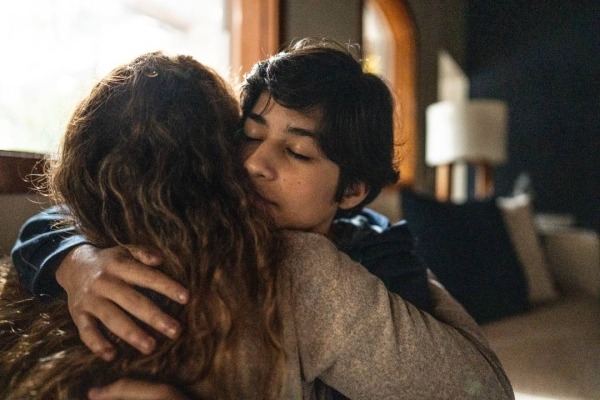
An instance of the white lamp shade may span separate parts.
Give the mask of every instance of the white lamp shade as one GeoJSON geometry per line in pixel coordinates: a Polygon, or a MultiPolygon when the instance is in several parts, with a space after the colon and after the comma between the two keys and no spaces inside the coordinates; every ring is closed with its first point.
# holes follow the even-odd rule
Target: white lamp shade
{"type": "Polygon", "coordinates": [[[486,99],[474,99],[469,101],[457,102],[446,101],[435,103],[429,106],[426,113],[426,163],[432,166],[448,164],[460,161],[483,161],[493,164],[501,164],[507,159],[506,145],[508,108],[503,101],[486,99]]]}

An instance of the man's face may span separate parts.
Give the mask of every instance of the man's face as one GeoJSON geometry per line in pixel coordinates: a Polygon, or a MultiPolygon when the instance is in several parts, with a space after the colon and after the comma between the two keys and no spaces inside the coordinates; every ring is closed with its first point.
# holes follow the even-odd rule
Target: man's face
{"type": "Polygon", "coordinates": [[[320,113],[303,113],[283,107],[271,99],[267,93],[262,93],[244,124],[245,141],[242,147],[242,155],[245,166],[276,222],[282,228],[302,230],[325,234],[328,232],[337,209],[343,204],[334,201],[340,173],[339,167],[323,155],[318,146],[316,138],[320,113]]]}

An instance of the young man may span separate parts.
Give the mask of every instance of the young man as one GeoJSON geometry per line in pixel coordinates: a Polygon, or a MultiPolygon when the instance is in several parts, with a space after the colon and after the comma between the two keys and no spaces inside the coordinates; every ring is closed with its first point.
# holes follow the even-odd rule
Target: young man
{"type": "MultiPolygon", "coordinates": [[[[379,77],[362,71],[361,66],[348,52],[335,43],[303,41],[291,49],[257,64],[246,77],[242,92],[244,131],[239,150],[245,166],[264,198],[264,206],[268,207],[280,227],[317,232],[329,236],[340,248],[383,280],[387,287],[422,309],[430,312],[432,306],[427,287],[426,269],[413,253],[413,240],[404,223],[391,228],[386,218],[362,207],[376,197],[384,186],[394,183],[398,176],[394,166],[393,101],[389,90],[379,77]]],[[[112,345],[99,333],[97,321],[144,353],[152,352],[155,341],[135,323],[128,313],[170,337],[176,337],[179,331],[179,323],[162,312],[133,287],[149,288],[183,303],[187,300],[187,290],[180,284],[170,280],[151,267],[162,261],[146,252],[137,252],[137,261],[123,248],[98,249],[86,244],[86,240],[67,229],[55,229],[55,222],[62,218],[54,209],[33,218],[25,224],[13,251],[13,260],[24,280],[35,294],[52,294],[64,288],[68,295],[71,313],[85,343],[96,353],[107,359],[114,355],[112,345]]]]}

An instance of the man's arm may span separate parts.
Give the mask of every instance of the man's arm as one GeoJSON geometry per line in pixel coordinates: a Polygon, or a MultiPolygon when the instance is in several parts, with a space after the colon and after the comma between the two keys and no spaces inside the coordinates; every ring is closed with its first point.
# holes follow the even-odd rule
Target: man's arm
{"type": "Polygon", "coordinates": [[[67,219],[65,207],[53,207],[33,217],[24,224],[12,252],[13,262],[21,277],[33,294],[55,296],[64,289],[67,294],[69,310],[83,342],[95,353],[107,360],[114,358],[114,348],[98,329],[99,322],[114,334],[144,353],[153,352],[155,345],[154,339],[135,322],[132,316],[171,338],[176,337],[180,331],[180,324],[168,315],[136,289],[143,288],[152,290],[183,304],[187,302],[188,292],[186,288],[165,275],[157,268],[163,261],[144,249],[119,247],[101,249],[90,244],[85,237],[77,234],[74,227],[62,223],[67,219]]]}
{"type": "Polygon", "coordinates": [[[12,250],[12,257],[13,263],[19,273],[21,280],[25,283],[32,294],[56,296],[62,289],[58,284],[55,277],[55,271],[69,251],[82,244],[89,243],[83,236],[77,234],[72,226],[60,225],[67,219],[63,207],[55,206],[44,211],[27,220],[21,229],[17,240],[12,250]]]}

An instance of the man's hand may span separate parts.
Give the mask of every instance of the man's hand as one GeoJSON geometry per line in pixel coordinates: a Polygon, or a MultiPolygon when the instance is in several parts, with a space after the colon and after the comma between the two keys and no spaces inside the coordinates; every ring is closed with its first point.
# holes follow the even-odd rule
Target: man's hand
{"type": "Polygon", "coordinates": [[[56,272],[56,280],[66,291],[68,298],[68,308],[84,344],[96,354],[108,361],[114,359],[116,349],[100,332],[96,323],[103,323],[108,330],[145,354],[151,353],[156,345],[155,340],[135,323],[131,315],[137,318],[170,338],[176,338],[180,332],[180,326],[178,322],[163,312],[152,302],[132,286],[148,288],[182,304],[188,302],[189,292],[181,285],[154,268],[163,262],[160,258],[143,249],[118,247],[100,249],[90,245],[81,245],[70,252],[62,262],[56,272]]]}
{"type": "Polygon", "coordinates": [[[156,383],[126,379],[122,379],[111,384],[101,388],[93,388],[88,394],[88,399],[93,400],[186,400],[187,398],[180,393],[174,388],[166,384],[156,383]]]}

